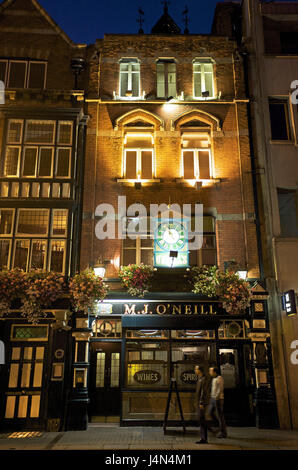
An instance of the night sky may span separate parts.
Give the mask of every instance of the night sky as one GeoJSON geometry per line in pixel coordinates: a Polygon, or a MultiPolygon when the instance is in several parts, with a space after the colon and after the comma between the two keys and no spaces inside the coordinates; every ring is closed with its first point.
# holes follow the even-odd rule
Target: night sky
{"type": "MultiPolygon", "coordinates": [[[[138,12],[138,8],[141,7],[145,14],[145,21],[143,28],[145,33],[150,33],[151,28],[155,24],[162,14],[163,10],[163,6],[160,0],[65,0],[39,0],[39,2],[74,42],[91,44],[98,38],[102,38],[105,33],[126,33],[133,34],[137,33],[139,27],[137,23],[138,12]]],[[[168,11],[183,32],[184,28],[182,13],[187,4],[189,11],[189,29],[191,34],[199,34],[210,33],[215,6],[218,0],[171,0],[168,11]]]]}

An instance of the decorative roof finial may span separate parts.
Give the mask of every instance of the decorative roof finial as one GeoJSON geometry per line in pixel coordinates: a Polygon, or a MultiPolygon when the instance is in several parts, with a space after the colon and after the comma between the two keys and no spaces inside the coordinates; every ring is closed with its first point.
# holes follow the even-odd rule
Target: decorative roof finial
{"type": "Polygon", "coordinates": [[[184,34],[189,34],[189,28],[188,30],[189,20],[188,14],[189,12],[188,7],[186,4],[185,9],[182,13],[182,15],[184,15],[183,21],[184,21],[185,28],[184,30],[184,34]]]}
{"type": "Polygon", "coordinates": [[[160,3],[164,4],[164,13],[168,13],[168,6],[171,2],[167,0],[164,0],[160,3]]]}
{"type": "Polygon", "coordinates": [[[138,33],[139,34],[144,34],[144,31],[142,27],[145,20],[144,19],[144,12],[141,8],[140,6],[138,10],[139,16],[138,20],[137,18],[137,23],[139,23],[140,27],[138,33]]]}

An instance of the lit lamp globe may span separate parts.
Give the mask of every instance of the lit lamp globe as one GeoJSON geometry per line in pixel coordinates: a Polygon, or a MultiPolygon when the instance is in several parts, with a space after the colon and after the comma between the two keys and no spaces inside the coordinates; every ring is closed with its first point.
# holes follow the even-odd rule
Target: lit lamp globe
{"type": "Polygon", "coordinates": [[[247,278],[247,274],[248,274],[247,270],[240,270],[242,271],[237,271],[237,273],[240,279],[246,280],[247,278]]]}
{"type": "Polygon", "coordinates": [[[93,269],[94,269],[94,272],[97,277],[99,277],[104,278],[105,276],[106,269],[104,264],[98,264],[96,265],[95,265],[93,269]]]}

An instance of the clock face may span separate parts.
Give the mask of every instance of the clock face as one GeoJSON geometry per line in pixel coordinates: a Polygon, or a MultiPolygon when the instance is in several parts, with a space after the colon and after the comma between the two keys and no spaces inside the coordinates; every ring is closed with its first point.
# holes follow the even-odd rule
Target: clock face
{"type": "Polygon", "coordinates": [[[167,251],[178,251],[182,249],[185,245],[186,241],[186,237],[185,228],[182,223],[176,222],[171,223],[163,223],[159,224],[157,232],[157,243],[162,250],[167,251]]]}

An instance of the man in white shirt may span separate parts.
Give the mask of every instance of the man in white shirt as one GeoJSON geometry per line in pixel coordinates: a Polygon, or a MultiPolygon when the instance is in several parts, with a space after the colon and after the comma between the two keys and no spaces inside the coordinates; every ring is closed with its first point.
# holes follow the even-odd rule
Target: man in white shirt
{"type": "Polygon", "coordinates": [[[224,381],[223,377],[219,373],[219,369],[216,367],[209,367],[209,373],[212,378],[211,392],[210,399],[209,408],[207,413],[214,419],[215,418],[219,423],[219,434],[216,436],[219,438],[223,438],[227,437],[227,433],[226,426],[223,409],[224,403],[224,381]]]}

